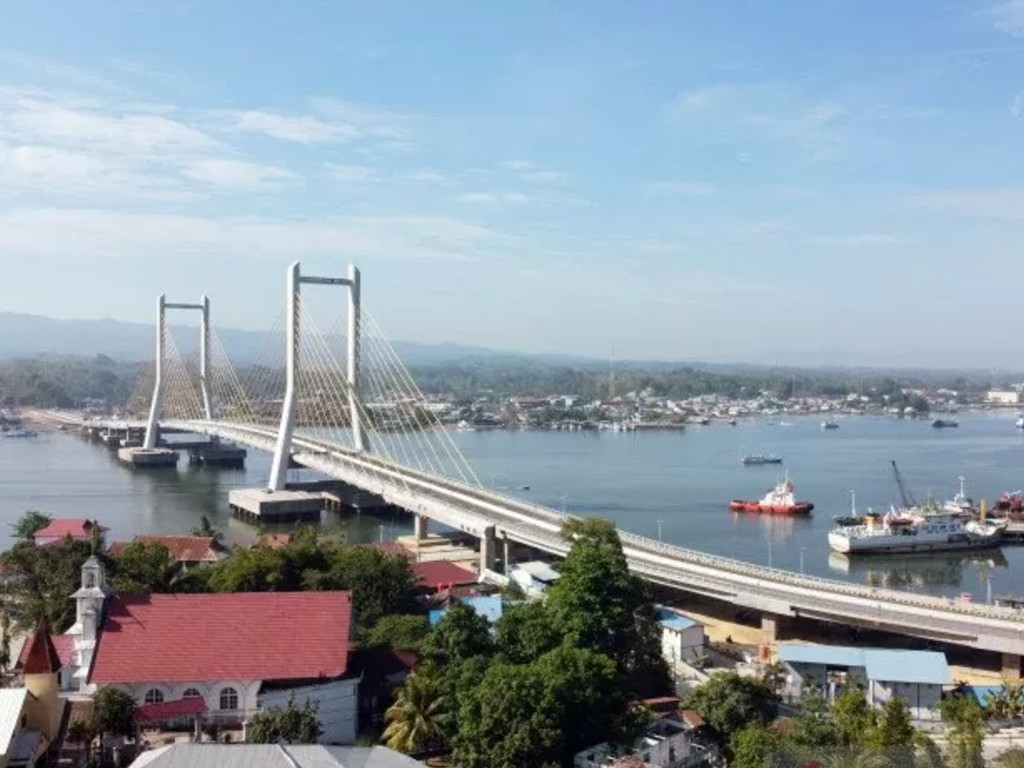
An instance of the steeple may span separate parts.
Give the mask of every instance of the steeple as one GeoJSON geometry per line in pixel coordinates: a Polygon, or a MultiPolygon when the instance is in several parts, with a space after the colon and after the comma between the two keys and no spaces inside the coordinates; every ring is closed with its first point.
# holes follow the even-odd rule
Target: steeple
{"type": "Polygon", "coordinates": [[[51,639],[48,627],[45,618],[40,618],[33,632],[26,641],[27,650],[24,654],[24,661],[22,670],[24,675],[53,674],[58,673],[62,666],[58,653],[51,639]]]}
{"type": "Polygon", "coordinates": [[[26,641],[27,648],[22,669],[25,686],[29,693],[25,713],[29,727],[37,729],[43,734],[48,742],[56,738],[61,722],[65,703],[58,697],[58,674],[62,665],[51,638],[45,618],[40,618],[32,634],[26,641]]]}
{"type": "Polygon", "coordinates": [[[100,625],[102,621],[104,604],[107,594],[105,569],[101,561],[94,555],[87,559],[81,568],[81,587],[72,596],[76,601],[76,623],[65,633],[75,638],[73,662],[77,668],[73,676],[79,680],[80,687],[84,688],[92,662],[100,625]]]}

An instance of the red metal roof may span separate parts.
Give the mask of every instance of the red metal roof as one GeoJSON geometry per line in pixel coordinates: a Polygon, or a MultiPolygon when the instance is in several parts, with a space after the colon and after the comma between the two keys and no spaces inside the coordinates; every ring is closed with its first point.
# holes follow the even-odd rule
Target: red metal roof
{"type": "Polygon", "coordinates": [[[143,705],[136,708],[134,716],[136,723],[142,723],[159,722],[187,716],[194,716],[206,713],[208,709],[204,699],[200,697],[196,697],[143,705]]]}
{"type": "MultiPolygon", "coordinates": [[[[58,655],[61,667],[69,666],[74,646],[74,639],[71,635],[55,634],[51,634],[50,639],[58,655]]],[[[17,668],[23,668],[28,657],[29,650],[31,646],[28,638],[22,646],[17,664],[17,668]]]]}
{"type": "Polygon", "coordinates": [[[216,680],[261,681],[340,677],[346,672],[350,647],[352,597],[350,591],[319,592],[153,595],[142,597],[112,597],[101,631],[89,680],[94,683],[182,682],[216,680]]]}
{"type": "Polygon", "coordinates": [[[21,665],[23,674],[48,674],[57,672],[63,666],[59,655],[52,641],[45,622],[42,618],[37,624],[31,635],[26,640],[19,661],[21,665]]]}
{"type": "MultiPolygon", "coordinates": [[[[61,539],[68,535],[74,538],[90,538],[94,523],[90,520],[69,518],[65,519],[54,519],[45,527],[33,533],[34,538],[54,538],[61,539]]],[[[101,533],[109,529],[100,525],[99,529],[101,533]]]]}
{"type": "Polygon", "coordinates": [[[436,589],[442,585],[462,586],[478,583],[478,578],[475,573],[448,561],[435,561],[412,563],[411,568],[418,585],[430,589],[436,589]]]}
{"type": "MultiPolygon", "coordinates": [[[[218,561],[218,546],[213,537],[182,535],[140,535],[134,537],[133,542],[153,542],[161,544],[168,549],[176,562],[181,563],[193,563],[208,562],[213,563],[218,561]]],[[[116,555],[130,542],[114,542],[109,548],[110,555],[116,555]]]]}

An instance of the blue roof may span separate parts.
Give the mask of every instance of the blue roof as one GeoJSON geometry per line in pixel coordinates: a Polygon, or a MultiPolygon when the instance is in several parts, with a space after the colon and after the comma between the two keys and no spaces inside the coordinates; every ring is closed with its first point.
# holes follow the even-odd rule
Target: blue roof
{"type": "Polygon", "coordinates": [[[868,679],[874,680],[945,685],[950,683],[951,675],[945,655],[939,652],[929,651],[869,649],[865,651],[866,671],[868,679]]]}
{"type": "Polygon", "coordinates": [[[778,648],[778,656],[781,661],[792,663],[814,664],[841,667],[863,667],[869,680],[946,685],[950,683],[950,672],[944,653],[929,651],[874,649],[860,649],[854,647],[819,645],[796,643],[781,643],[778,648]]]}
{"type": "MultiPolygon", "coordinates": [[[[459,601],[472,608],[476,612],[486,618],[492,625],[500,618],[503,612],[503,602],[501,596],[476,596],[463,598],[459,601]]],[[[429,613],[429,623],[431,627],[436,625],[448,609],[433,609],[429,613]]]]}
{"type": "Polygon", "coordinates": [[[698,624],[699,623],[668,608],[658,607],[656,614],[656,619],[663,627],[675,630],[683,630],[698,624]]]}
{"type": "Polygon", "coordinates": [[[1002,685],[974,685],[964,687],[964,692],[974,697],[979,706],[983,707],[991,696],[995,695],[1005,687],[1002,685]]]}

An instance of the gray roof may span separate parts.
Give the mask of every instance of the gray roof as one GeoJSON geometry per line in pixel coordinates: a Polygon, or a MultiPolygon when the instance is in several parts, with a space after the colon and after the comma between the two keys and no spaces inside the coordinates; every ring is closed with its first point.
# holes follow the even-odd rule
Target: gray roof
{"type": "Polygon", "coordinates": [[[327,747],[319,745],[286,745],[189,743],[171,745],[143,753],[132,763],[130,768],[415,768],[424,764],[385,747],[327,747]]]}

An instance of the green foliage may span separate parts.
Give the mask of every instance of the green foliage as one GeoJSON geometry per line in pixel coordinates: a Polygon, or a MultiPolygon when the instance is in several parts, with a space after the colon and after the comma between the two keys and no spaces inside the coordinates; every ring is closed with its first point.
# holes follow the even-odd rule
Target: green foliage
{"type": "Polygon", "coordinates": [[[819,750],[826,748],[832,749],[841,746],[843,739],[826,701],[819,698],[813,698],[803,702],[801,714],[793,720],[789,737],[793,744],[801,747],[819,750]]]}
{"type": "Polygon", "coordinates": [[[24,541],[31,541],[35,533],[44,528],[51,523],[53,518],[49,515],[36,510],[29,510],[22,515],[12,526],[14,530],[13,534],[14,538],[24,541]]]}
{"type": "MultiPolygon", "coordinates": [[[[306,586],[316,589],[338,590],[343,589],[353,590],[355,616],[358,625],[366,627],[374,625],[384,616],[395,613],[410,612],[415,608],[415,584],[408,559],[404,556],[385,553],[378,549],[367,547],[340,547],[333,548],[326,571],[317,573],[307,570],[303,579],[306,586]]],[[[287,555],[297,545],[293,545],[284,549],[287,555]]]]}
{"type": "Polygon", "coordinates": [[[143,368],[141,364],[116,362],[109,357],[98,355],[94,357],[53,356],[0,361],[0,406],[7,407],[29,406],[66,408],[75,406],[85,399],[98,399],[114,404],[126,402],[143,368]]]}
{"type": "Polygon", "coordinates": [[[298,586],[287,583],[286,576],[286,557],[281,550],[275,550],[265,547],[238,550],[229,557],[214,565],[208,581],[210,589],[215,592],[240,592],[287,591],[298,586]]]}
{"type": "Polygon", "coordinates": [[[215,542],[221,542],[223,538],[223,533],[218,529],[213,526],[208,517],[204,513],[201,517],[200,525],[191,529],[191,534],[195,536],[209,537],[213,538],[215,542]]]}
{"type": "Polygon", "coordinates": [[[296,706],[293,693],[284,707],[273,707],[265,709],[255,714],[250,721],[248,740],[253,743],[268,744],[280,743],[299,744],[314,744],[323,732],[318,720],[316,706],[307,699],[302,707],[296,706]]]}
{"type": "Polygon", "coordinates": [[[69,724],[67,731],[67,740],[73,743],[84,745],[92,741],[95,736],[93,726],[90,722],[80,719],[76,719],[69,724]]]}
{"type": "Polygon", "coordinates": [[[971,695],[953,694],[944,699],[940,706],[943,721],[946,725],[946,758],[949,768],[983,768],[982,746],[985,730],[983,712],[971,695]]]}
{"type": "Polygon", "coordinates": [[[20,542],[0,556],[0,565],[10,580],[8,588],[10,615],[15,624],[23,630],[30,630],[40,617],[45,617],[53,632],[63,632],[74,622],[75,606],[70,596],[79,588],[82,564],[91,556],[91,543],[67,539],[44,547],[37,547],[31,542],[20,542]]]}
{"type": "Polygon", "coordinates": [[[135,702],[131,695],[119,689],[112,687],[104,687],[94,696],[93,717],[93,729],[100,734],[131,736],[135,730],[134,718],[135,702]]]}
{"type": "Polygon", "coordinates": [[[984,713],[989,718],[1000,720],[1013,720],[1024,716],[1024,685],[1016,685],[1004,684],[1001,688],[988,695],[985,700],[984,713]]]}
{"type": "Polygon", "coordinates": [[[382,647],[397,650],[418,650],[422,642],[430,632],[429,623],[427,617],[421,614],[396,614],[382,617],[366,634],[364,645],[368,647],[382,647]]]}
{"type": "Polygon", "coordinates": [[[910,711],[906,701],[899,697],[892,697],[876,714],[872,725],[865,733],[863,743],[867,746],[894,750],[914,746],[916,731],[913,725],[910,711]]]}
{"type": "Polygon", "coordinates": [[[134,595],[146,595],[152,593],[166,593],[174,591],[174,584],[181,570],[169,549],[159,542],[142,541],[128,543],[110,558],[108,574],[111,585],[118,593],[134,595]]]}
{"type": "Polygon", "coordinates": [[[848,685],[835,700],[832,707],[832,718],[838,731],[841,743],[847,746],[851,746],[861,743],[865,735],[874,724],[875,714],[871,707],[863,690],[857,686],[848,685]]]}
{"type": "Polygon", "coordinates": [[[447,691],[442,677],[435,668],[425,665],[408,677],[398,692],[394,702],[385,713],[385,729],[381,738],[388,747],[407,754],[414,754],[447,746],[452,733],[454,721],[454,696],[447,691]]]}
{"type": "Polygon", "coordinates": [[[775,717],[778,701],[774,693],[759,681],[733,672],[713,676],[708,681],[687,695],[684,702],[686,707],[693,709],[707,722],[725,736],[735,733],[750,725],[766,725],[775,717]]]}
{"type": "Polygon", "coordinates": [[[457,601],[448,609],[422,644],[422,650],[426,658],[439,664],[457,665],[471,657],[482,656],[490,656],[494,651],[494,644],[491,636],[489,623],[487,619],[463,603],[457,601]]]}
{"type": "Polygon", "coordinates": [[[1012,747],[1001,754],[996,758],[994,762],[997,768],[1024,768],[1024,747],[1012,747]]]}
{"type": "Polygon", "coordinates": [[[732,733],[728,743],[732,758],[730,762],[731,768],[765,768],[769,763],[770,756],[778,753],[783,747],[785,743],[784,737],[775,730],[761,723],[754,723],[732,733]]]}
{"type": "Polygon", "coordinates": [[[554,628],[571,644],[606,655],[615,661],[620,683],[627,691],[641,697],[663,692],[669,688],[668,670],[661,653],[660,628],[655,619],[652,600],[646,583],[630,571],[617,533],[612,522],[596,519],[571,519],[564,525],[563,534],[573,544],[560,569],[560,578],[548,591],[546,602],[554,628]]]}
{"type": "Polygon", "coordinates": [[[507,660],[516,663],[528,663],[560,644],[563,638],[554,625],[545,604],[540,602],[530,602],[508,606],[496,623],[495,641],[498,648],[507,660]]]}

